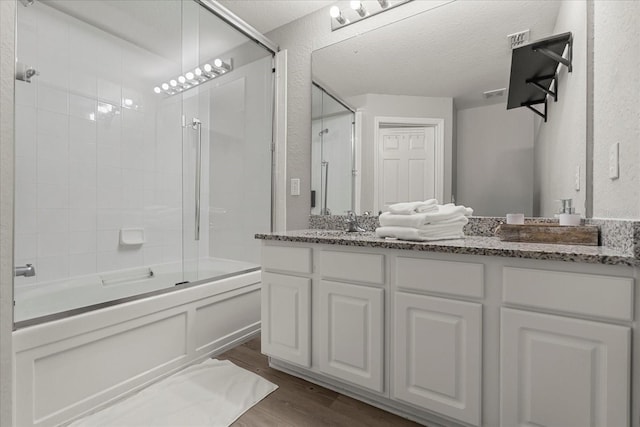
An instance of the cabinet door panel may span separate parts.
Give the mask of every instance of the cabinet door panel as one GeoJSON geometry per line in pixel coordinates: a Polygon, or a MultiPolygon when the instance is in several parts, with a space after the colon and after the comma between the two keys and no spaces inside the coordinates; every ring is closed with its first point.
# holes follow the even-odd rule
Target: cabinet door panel
{"type": "Polygon", "coordinates": [[[602,323],[502,308],[501,326],[501,426],[560,426],[564,427],[597,426],[629,426],[630,328],[602,323]]]}
{"type": "Polygon", "coordinates": [[[392,397],[466,422],[473,425],[481,425],[481,382],[482,308],[480,304],[403,293],[397,292],[395,296],[394,334],[395,338],[392,397]]]}
{"type": "Polygon", "coordinates": [[[303,366],[310,367],[310,311],[311,279],[262,272],[262,353],[303,366]]]}
{"type": "Polygon", "coordinates": [[[344,380],[378,392],[383,392],[383,304],[384,290],[375,288],[325,281],[321,281],[319,292],[319,311],[318,315],[320,338],[320,353],[319,368],[323,372],[344,380]]]}

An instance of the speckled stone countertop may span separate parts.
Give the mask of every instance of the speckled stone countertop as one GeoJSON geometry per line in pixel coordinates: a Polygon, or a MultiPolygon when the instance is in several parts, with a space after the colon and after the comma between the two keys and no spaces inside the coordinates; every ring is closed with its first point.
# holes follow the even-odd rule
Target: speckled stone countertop
{"type": "Polygon", "coordinates": [[[373,232],[349,233],[339,230],[323,230],[311,229],[280,233],[260,234],[255,235],[255,239],[282,241],[339,245],[348,246],[421,251],[457,254],[510,257],[530,259],[632,266],[640,265],[640,261],[627,252],[602,246],[562,245],[550,244],[518,243],[502,241],[496,237],[480,236],[467,236],[463,239],[443,240],[428,242],[414,242],[379,238],[373,232]]]}

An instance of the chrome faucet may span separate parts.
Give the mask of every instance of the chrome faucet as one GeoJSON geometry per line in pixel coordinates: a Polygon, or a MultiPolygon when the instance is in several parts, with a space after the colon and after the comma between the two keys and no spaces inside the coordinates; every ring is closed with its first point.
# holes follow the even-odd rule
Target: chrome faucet
{"type": "Polygon", "coordinates": [[[347,225],[347,231],[350,232],[363,232],[365,231],[358,223],[356,214],[352,211],[348,211],[347,214],[347,220],[346,218],[345,222],[347,225]]]}
{"type": "Polygon", "coordinates": [[[16,266],[14,269],[14,274],[16,277],[19,276],[30,277],[35,276],[36,273],[35,268],[32,264],[26,264],[26,266],[16,266]]]}

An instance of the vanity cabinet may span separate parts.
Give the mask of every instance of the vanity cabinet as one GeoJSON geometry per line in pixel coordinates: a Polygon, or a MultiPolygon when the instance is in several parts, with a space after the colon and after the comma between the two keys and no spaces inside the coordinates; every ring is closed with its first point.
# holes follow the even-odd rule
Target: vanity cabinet
{"type": "Polygon", "coordinates": [[[609,322],[629,322],[633,320],[633,278],[507,267],[503,271],[503,304],[522,307],[523,309],[501,308],[501,357],[500,362],[501,384],[501,426],[531,425],[548,426],[630,426],[631,328],[609,322]],[[528,310],[545,310],[555,314],[532,312],[528,310]]]}
{"type": "Polygon", "coordinates": [[[319,371],[376,392],[383,392],[383,367],[384,289],[322,280],[319,284],[318,294],[319,298],[319,310],[314,317],[319,329],[319,371]]]}
{"type": "Polygon", "coordinates": [[[632,405],[631,390],[640,394],[640,376],[632,362],[632,335],[638,353],[640,338],[638,327],[640,297],[635,290],[636,267],[522,259],[512,257],[448,254],[384,248],[352,247],[317,243],[265,241],[263,246],[262,351],[270,357],[270,365],[427,425],[512,427],[525,425],[574,427],[583,426],[631,427],[632,414],[640,414],[640,405],[632,405]]]}
{"type": "Polygon", "coordinates": [[[263,272],[262,277],[261,306],[262,316],[261,336],[262,352],[305,367],[311,367],[310,329],[311,325],[311,279],[271,273],[263,272]]]}
{"type": "Polygon", "coordinates": [[[477,426],[481,425],[482,329],[482,304],[397,292],[395,296],[394,334],[395,338],[391,397],[477,426]]]}
{"type": "Polygon", "coordinates": [[[630,350],[630,328],[611,324],[503,308],[501,315],[502,352],[501,359],[501,427],[532,425],[541,426],[629,426],[630,350]]]}

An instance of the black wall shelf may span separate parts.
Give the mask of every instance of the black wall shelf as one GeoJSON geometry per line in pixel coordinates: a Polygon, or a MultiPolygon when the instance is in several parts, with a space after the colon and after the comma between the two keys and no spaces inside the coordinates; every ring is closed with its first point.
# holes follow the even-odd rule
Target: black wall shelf
{"type": "Polygon", "coordinates": [[[559,64],[564,64],[572,73],[572,33],[568,32],[550,37],[513,49],[507,109],[526,107],[547,121],[547,99],[550,95],[557,103],[559,82],[557,72],[559,64]],[[563,57],[564,52],[568,45],[567,56],[563,57]],[[542,109],[536,108],[541,105],[542,109]]]}

